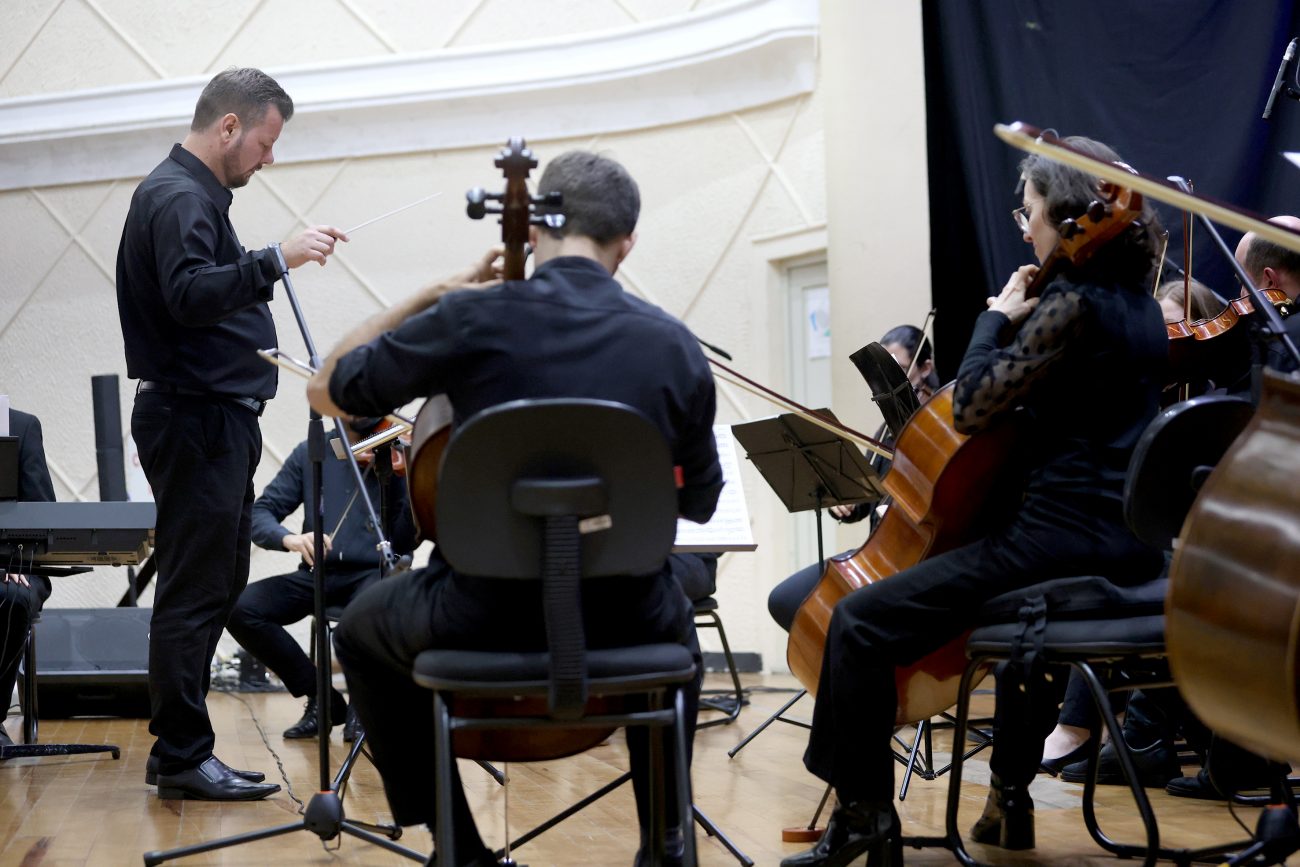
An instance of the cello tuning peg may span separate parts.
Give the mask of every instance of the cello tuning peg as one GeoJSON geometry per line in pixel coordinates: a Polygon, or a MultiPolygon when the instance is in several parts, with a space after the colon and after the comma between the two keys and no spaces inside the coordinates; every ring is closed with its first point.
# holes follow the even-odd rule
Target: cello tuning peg
{"type": "Polygon", "coordinates": [[[1078,223],[1073,219],[1066,219],[1059,224],[1058,229],[1058,233],[1060,237],[1067,240],[1073,237],[1082,231],[1078,223]]]}
{"type": "Polygon", "coordinates": [[[565,216],[562,214],[546,214],[544,215],[537,215],[530,217],[530,224],[535,225],[544,225],[552,229],[560,229],[565,223],[565,216]]]}
{"type": "Polygon", "coordinates": [[[482,219],[487,211],[485,203],[487,196],[482,187],[476,187],[466,191],[467,206],[466,210],[468,215],[471,219],[482,219]]]}
{"type": "Polygon", "coordinates": [[[1107,216],[1108,212],[1107,206],[1102,202],[1098,200],[1094,200],[1088,205],[1087,214],[1092,221],[1099,222],[1107,216]]]}
{"type": "Polygon", "coordinates": [[[562,191],[554,190],[543,194],[531,195],[531,201],[536,205],[543,205],[555,207],[560,207],[563,203],[563,195],[562,191]]]}

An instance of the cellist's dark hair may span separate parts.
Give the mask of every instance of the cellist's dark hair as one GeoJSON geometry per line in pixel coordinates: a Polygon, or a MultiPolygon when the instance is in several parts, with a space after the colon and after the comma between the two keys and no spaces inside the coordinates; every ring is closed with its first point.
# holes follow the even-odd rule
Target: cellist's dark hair
{"type": "Polygon", "coordinates": [[[294,114],[293,101],[278,83],[270,76],[256,68],[239,68],[231,67],[215,75],[204,88],[197,102],[190,130],[197,132],[206,129],[219,119],[229,113],[236,114],[245,130],[258,125],[262,121],[271,105],[275,106],[286,124],[294,114]]]}
{"type": "Polygon", "coordinates": [[[558,208],[538,205],[538,213],[560,212],[566,217],[561,228],[543,228],[557,239],[571,235],[588,237],[603,245],[632,234],[636,227],[640,208],[640,196],[637,184],[624,167],[613,159],[589,151],[573,150],[558,155],[547,166],[538,185],[539,195],[558,190],[562,195],[562,203],[558,208]]]}
{"type": "MultiPolygon", "coordinates": [[[[1082,270],[1105,276],[1122,284],[1145,287],[1159,258],[1163,234],[1159,219],[1149,201],[1144,198],[1141,218],[1097,252],[1082,270]]],[[[1030,181],[1044,198],[1047,222],[1056,226],[1068,219],[1077,219],[1086,212],[1090,203],[1099,198],[1099,179],[1085,172],[1043,156],[1031,154],[1021,162],[1019,192],[1030,181]]],[[[1122,163],[1118,154],[1106,144],[1081,136],[1063,138],[1064,143],[1089,156],[1111,163],[1122,163]]]]}

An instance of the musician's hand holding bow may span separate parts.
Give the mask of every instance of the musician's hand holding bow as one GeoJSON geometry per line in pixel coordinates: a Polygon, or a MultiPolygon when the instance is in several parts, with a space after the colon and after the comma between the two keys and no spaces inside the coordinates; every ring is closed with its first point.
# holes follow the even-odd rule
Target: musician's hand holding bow
{"type": "Polygon", "coordinates": [[[16,583],[26,587],[30,587],[30,584],[25,575],[14,573],[5,573],[3,583],[16,583]]]}
{"type": "MultiPolygon", "coordinates": [[[[285,536],[281,542],[286,551],[299,554],[308,566],[314,566],[315,549],[314,544],[314,534],[306,533],[302,534],[290,534],[285,536]]],[[[324,534],[323,538],[325,555],[329,555],[332,545],[332,540],[330,534],[324,534]]]]}
{"type": "Polygon", "coordinates": [[[1013,325],[1023,321],[1039,303],[1039,298],[1026,299],[1025,295],[1027,287],[1039,270],[1038,265],[1023,265],[1014,272],[998,296],[987,299],[987,304],[990,310],[1002,313],[1008,317],[1013,325]]]}

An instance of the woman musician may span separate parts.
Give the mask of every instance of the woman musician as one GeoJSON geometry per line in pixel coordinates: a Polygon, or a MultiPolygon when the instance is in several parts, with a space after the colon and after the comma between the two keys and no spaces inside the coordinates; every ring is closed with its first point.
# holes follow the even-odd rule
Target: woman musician
{"type": "MultiPolygon", "coordinates": [[[[1093,573],[1127,585],[1156,577],[1163,559],[1132,536],[1122,517],[1122,490],[1130,452],[1157,409],[1168,349],[1163,317],[1148,288],[1157,250],[1157,221],[1150,208],[1081,265],[1064,264],[1034,299],[1036,264],[1019,268],[978,319],[956,381],[953,409],[957,431],[974,435],[1016,410],[1028,418],[1028,438],[1020,447],[1028,480],[1016,509],[996,519],[990,534],[848,594],[836,607],[830,622],[805,765],[836,789],[838,802],[822,838],[812,849],[785,859],[782,866],[845,865],[867,852],[874,867],[901,859],[899,820],[892,804],[894,759],[890,747],[897,703],[895,668],[922,658],[971,627],[970,614],[995,595],[1057,577],[1093,573]]],[[[1026,791],[1041,758],[1043,738],[1055,721],[1056,703],[1047,699],[1027,709],[1016,668],[999,672],[991,792],[973,834],[976,840],[1018,850],[1033,847],[1032,803],[1026,791]]],[[[1097,178],[1031,154],[1020,166],[1022,206],[1014,211],[1015,222],[1040,263],[1050,260],[1063,221],[1081,216],[1100,195],[1097,178]]],[[[1109,146],[1073,137],[1067,142],[1105,160],[1119,159],[1109,146]]]]}

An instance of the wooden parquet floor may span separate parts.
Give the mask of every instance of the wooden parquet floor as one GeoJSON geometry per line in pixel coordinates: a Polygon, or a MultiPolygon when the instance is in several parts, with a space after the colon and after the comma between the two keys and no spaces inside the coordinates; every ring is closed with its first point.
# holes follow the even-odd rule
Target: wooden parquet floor
{"type": "MultiPolygon", "coordinates": [[[[0,764],[0,866],[141,865],[143,852],[191,844],[298,821],[298,808],[288,791],[306,801],[318,785],[315,741],[284,741],[279,733],[298,718],[302,706],[285,693],[213,694],[210,699],[220,756],[232,766],[262,770],[281,783],[287,789],[263,802],[227,804],[159,800],[142,779],[151,740],[144,721],[112,719],[43,722],[41,741],[115,742],[123,748],[120,761],[96,755],[13,760],[0,764]]],[[[752,700],[736,724],[705,729],[697,735],[693,774],[696,805],[759,865],[773,865],[802,846],[781,843],[781,828],[808,822],[824,787],[801,767],[806,732],[791,725],[774,724],[731,760],[726,751],[791,696],[789,677],[751,676],[752,700]]],[[[637,833],[631,789],[625,786],[515,852],[518,862],[531,865],[629,865],[636,849],[637,833]]],[[[515,835],[620,775],[627,763],[621,735],[583,755],[563,761],[511,767],[511,828],[515,835]]],[[[982,846],[971,847],[975,856],[992,864],[1092,865],[1113,861],[1087,835],[1078,807],[1083,787],[1041,776],[1031,791],[1036,801],[1038,849],[1019,854],[982,846]]],[[[351,837],[326,843],[304,830],[184,859],[179,864],[296,865],[393,865],[413,862],[351,837]]],[[[1151,789],[1164,840],[1175,846],[1203,846],[1244,837],[1225,804],[1176,799],[1151,789]]],[[[937,835],[942,829],[947,777],[915,781],[899,809],[908,835],[937,835]]],[[[500,845],[503,829],[501,788],[482,770],[467,764],[462,770],[471,802],[488,844],[500,845]]],[[[347,816],[364,821],[387,821],[387,806],[377,773],[363,758],[353,776],[344,802],[347,816]]],[[[1119,839],[1137,841],[1140,826],[1128,791],[1112,787],[1102,791],[1098,813],[1102,826],[1119,839]]],[[[982,756],[969,763],[962,786],[962,828],[972,824],[984,800],[987,768],[982,756]]],[[[698,835],[702,866],[724,867],[738,863],[717,840],[698,835]]],[[[946,850],[907,850],[906,860],[917,865],[953,863],[946,850]]],[[[408,828],[399,842],[424,853],[431,850],[430,836],[424,828],[408,828]]],[[[338,727],[330,744],[333,768],[346,754],[338,727]]],[[[807,719],[812,701],[804,698],[789,713],[807,719]]],[[[1241,818],[1252,828],[1258,811],[1238,808],[1241,818]]],[[[947,737],[938,737],[935,748],[949,749],[947,737]]],[[[708,686],[723,686],[721,677],[710,675],[708,686]]],[[[9,718],[9,732],[19,731],[18,718],[9,718]]]]}

